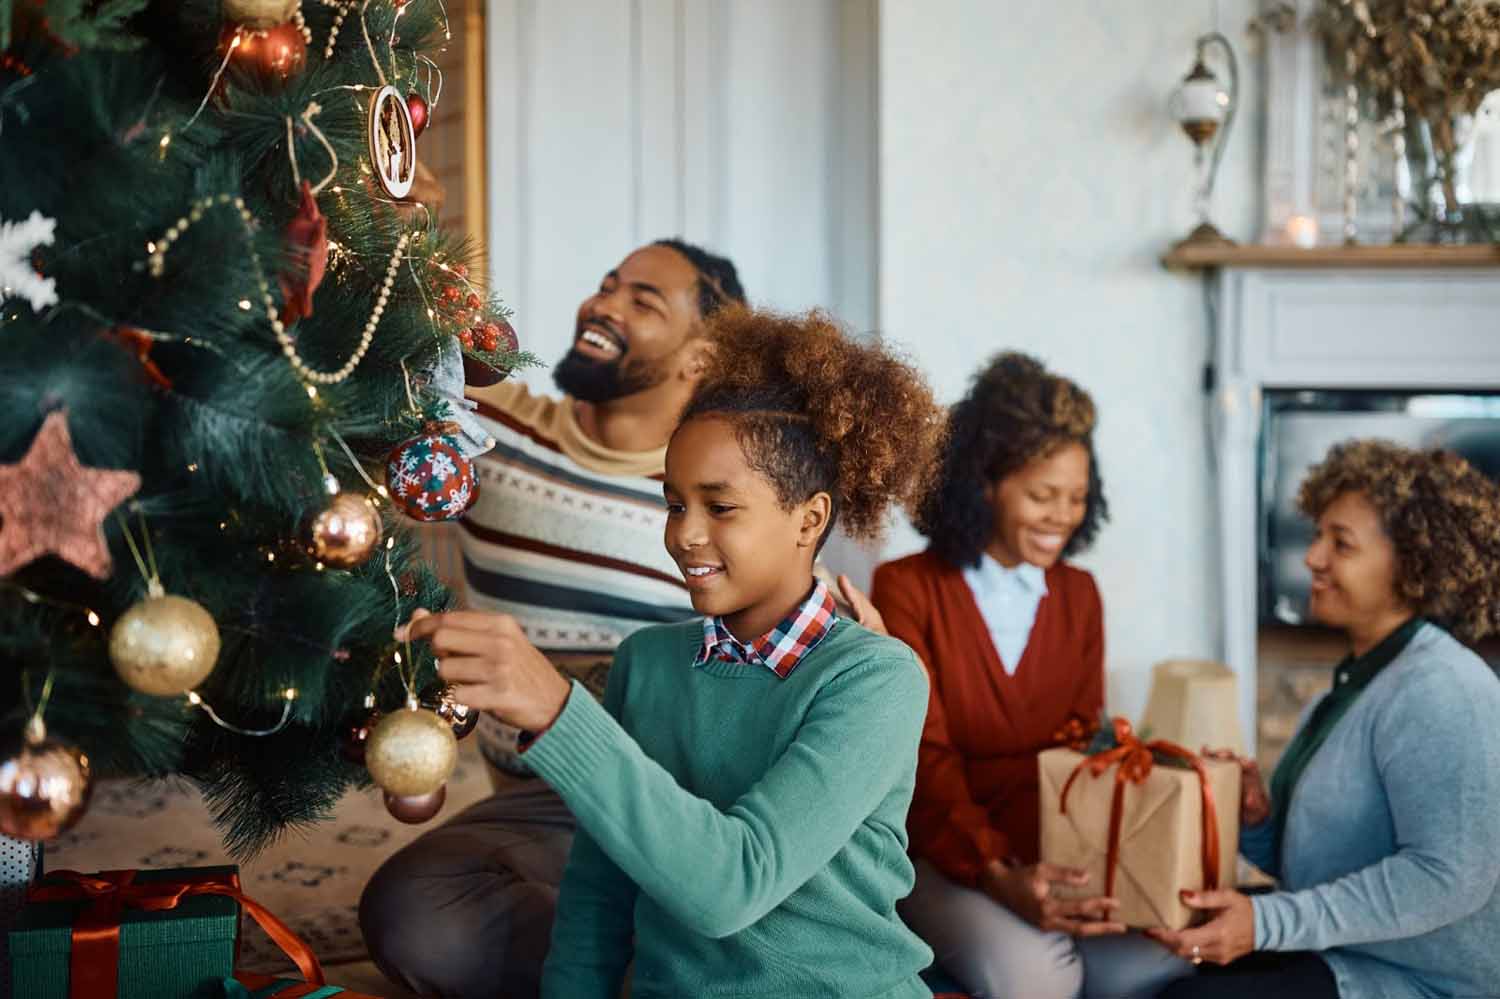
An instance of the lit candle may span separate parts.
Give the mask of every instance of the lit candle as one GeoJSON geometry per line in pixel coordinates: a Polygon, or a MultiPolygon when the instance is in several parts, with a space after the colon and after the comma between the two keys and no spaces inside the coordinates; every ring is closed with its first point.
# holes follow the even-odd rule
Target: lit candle
{"type": "Polygon", "coordinates": [[[1286,227],[1287,239],[1291,244],[1304,249],[1311,248],[1317,245],[1318,239],[1318,223],[1316,219],[1310,216],[1302,215],[1295,215],[1287,220],[1286,227]]]}

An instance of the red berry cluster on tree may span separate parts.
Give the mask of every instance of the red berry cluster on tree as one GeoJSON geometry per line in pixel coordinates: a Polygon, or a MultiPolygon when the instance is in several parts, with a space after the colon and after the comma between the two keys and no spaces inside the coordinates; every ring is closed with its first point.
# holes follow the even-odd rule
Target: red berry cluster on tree
{"type": "Polygon", "coordinates": [[[518,337],[510,324],[503,319],[485,317],[485,301],[467,282],[467,269],[462,263],[445,268],[432,284],[434,311],[458,328],[455,334],[465,350],[488,353],[501,352],[509,353],[519,350],[518,337]]]}

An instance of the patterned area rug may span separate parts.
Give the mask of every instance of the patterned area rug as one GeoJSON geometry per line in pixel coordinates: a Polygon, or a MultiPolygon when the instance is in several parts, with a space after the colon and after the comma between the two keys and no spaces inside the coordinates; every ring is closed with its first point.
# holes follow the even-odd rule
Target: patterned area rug
{"type": "MultiPolygon", "coordinates": [[[[438,817],[423,826],[404,825],[388,815],[377,788],[344,796],[330,821],[304,833],[291,832],[282,841],[240,868],[244,891],[273,911],[309,943],[322,962],[331,965],[363,960],[367,954],[357,923],[357,904],[365,882],[386,858],[422,833],[489,794],[489,783],[474,738],[460,743],[459,765],[449,783],[445,807],[438,817]]],[[[105,781],[96,790],[87,813],[77,827],[45,846],[45,869],[68,868],[87,872],[106,869],[205,866],[231,863],[197,790],[182,782],[105,781]]],[[[291,964],[252,921],[246,919],[242,935],[241,968],[275,974],[293,970],[291,964]]]]}

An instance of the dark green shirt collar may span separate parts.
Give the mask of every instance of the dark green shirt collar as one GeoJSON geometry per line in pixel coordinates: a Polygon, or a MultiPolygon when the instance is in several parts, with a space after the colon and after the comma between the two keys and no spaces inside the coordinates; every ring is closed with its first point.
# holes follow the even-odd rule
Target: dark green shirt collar
{"type": "Polygon", "coordinates": [[[1359,656],[1348,655],[1335,669],[1332,693],[1336,696],[1351,694],[1360,691],[1370,683],[1380,671],[1392,662],[1405,648],[1425,621],[1421,616],[1413,616],[1371,649],[1359,656]]]}

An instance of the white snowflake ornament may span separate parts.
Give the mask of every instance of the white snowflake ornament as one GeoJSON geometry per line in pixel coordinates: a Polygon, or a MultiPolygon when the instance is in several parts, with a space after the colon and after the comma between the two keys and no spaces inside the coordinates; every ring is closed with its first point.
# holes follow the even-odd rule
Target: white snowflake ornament
{"type": "Polygon", "coordinates": [[[20,297],[28,299],[33,309],[38,312],[58,301],[54,279],[39,277],[32,268],[30,258],[36,246],[53,244],[56,220],[44,217],[34,209],[26,220],[19,222],[0,221],[0,302],[11,297],[20,297]]]}

